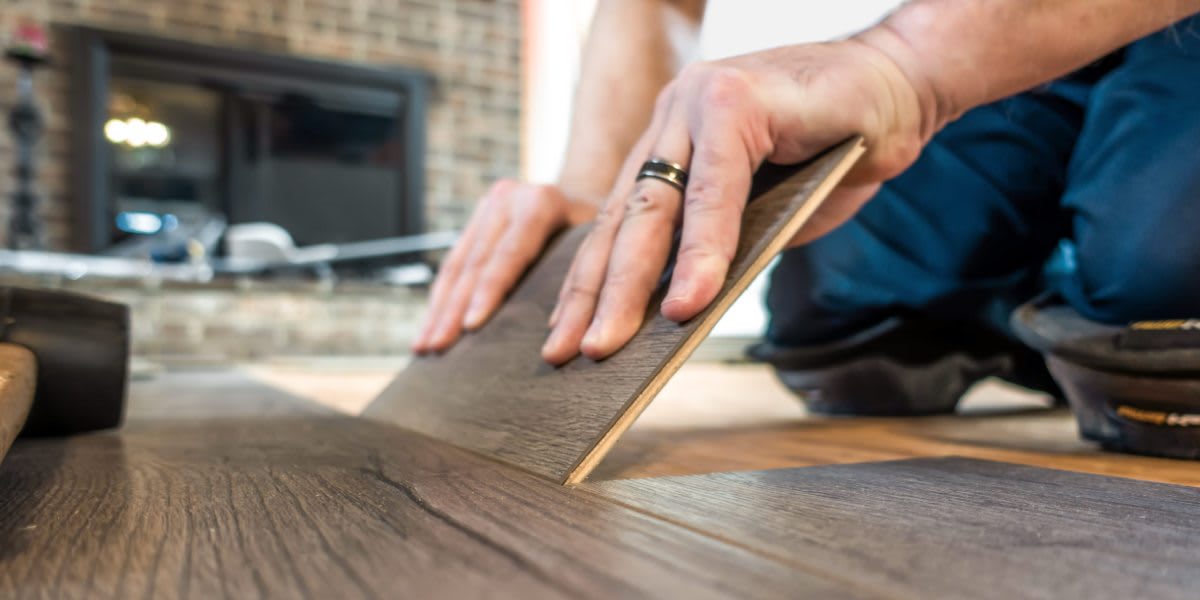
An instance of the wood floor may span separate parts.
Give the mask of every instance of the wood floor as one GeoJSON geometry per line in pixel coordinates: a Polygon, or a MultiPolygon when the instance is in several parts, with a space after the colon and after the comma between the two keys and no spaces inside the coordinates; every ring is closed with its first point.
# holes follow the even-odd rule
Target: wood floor
{"type": "MultiPolygon", "coordinates": [[[[596,481],[572,488],[399,428],[359,419],[270,386],[238,370],[217,374],[170,374],[134,385],[129,425],[120,431],[61,439],[19,440],[0,468],[0,598],[414,597],[812,597],[829,598],[1194,597],[1200,578],[1200,490],[965,459],[945,458],[660,478],[596,481]]],[[[667,435],[698,448],[699,438],[684,440],[686,431],[721,440],[723,420],[736,430],[760,430],[794,420],[786,407],[748,398],[713,407],[712,368],[744,383],[757,380],[763,371],[699,364],[685,370],[662,398],[673,399],[629,435],[633,443],[667,435]],[[704,397],[709,410],[672,411],[704,397]],[[705,393],[683,393],[689,381],[705,393]]],[[[1021,446],[1014,421],[990,435],[955,432],[948,422],[923,433],[918,420],[889,435],[883,422],[855,432],[850,421],[810,421],[827,442],[844,435],[832,456],[845,460],[891,458],[896,437],[930,435],[925,451],[969,447],[983,439],[1021,446]],[[868,448],[856,456],[847,451],[856,440],[868,448]]],[[[630,455],[655,459],[661,472],[684,472],[702,467],[693,454],[686,459],[634,443],[630,455]]],[[[1114,458],[1041,432],[1042,446],[1021,452],[1114,458]]],[[[748,442],[732,449],[743,463],[786,462],[778,449],[755,455],[748,442]]],[[[1132,458],[1150,472],[1169,464],[1196,470],[1195,464],[1132,458]]],[[[1054,412],[1016,413],[1003,418],[1058,418],[1054,412]]],[[[793,446],[791,458],[808,463],[822,460],[793,446]]]]}

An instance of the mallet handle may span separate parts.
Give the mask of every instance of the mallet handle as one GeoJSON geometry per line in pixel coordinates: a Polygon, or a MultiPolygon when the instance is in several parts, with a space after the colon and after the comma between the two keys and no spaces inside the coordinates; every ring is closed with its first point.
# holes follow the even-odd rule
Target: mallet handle
{"type": "Polygon", "coordinates": [[[37,369],[35,356],[28,349],[14,344],[0,343],[0,462],[4,458],[11,444],[23,427],[32,404],[35,387],[37,369]]]}

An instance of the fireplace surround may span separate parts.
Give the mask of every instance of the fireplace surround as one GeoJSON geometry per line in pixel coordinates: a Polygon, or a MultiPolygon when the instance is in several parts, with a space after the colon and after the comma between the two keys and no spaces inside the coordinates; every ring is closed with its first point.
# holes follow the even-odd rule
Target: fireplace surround
{"type": "Polygon", "coordinates": [[[229,222],[270,221],[285,226],[301,244],[351,241],[424,232],[426,104],[434,79],[426,72],[410,68],[380,68],[193,43],[134,33],[71,25],[64,32],[69,42],[72,194],[76,219],[72,247],[96,253],[132,234],[130,215],[150,214],[160,223],[215,216],[229,222]],[[152,145],[144,139],[127,140],[120,128],[134,122],[162,127],[152,145]]]}

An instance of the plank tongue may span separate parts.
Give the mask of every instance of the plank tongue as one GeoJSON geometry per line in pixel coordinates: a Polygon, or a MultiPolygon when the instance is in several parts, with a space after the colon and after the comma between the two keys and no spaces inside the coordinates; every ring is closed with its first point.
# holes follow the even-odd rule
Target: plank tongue
{"type": "Polygon", "coordinates": [[[487,325],[464,338],[442,356],[418,358],[389,385],[364,413],[367,417],[397,424],[566,484],[582,481],[705,337],[728,308],[801,227],[864,151],[862,139],[856,136],[803,165],[788,167],[767,165],[756,175],[750,201],[744,213],[740,243],[723,288],[706,311],[682,325],[663,318],[657,309],[665,289],[657,290],[642,328],[622,350],[599,362],[581,356],[556,369],[539,357],[548,318],[573,255],[586,234],[586,226],[570,230],[556,240],[487,325]]]}

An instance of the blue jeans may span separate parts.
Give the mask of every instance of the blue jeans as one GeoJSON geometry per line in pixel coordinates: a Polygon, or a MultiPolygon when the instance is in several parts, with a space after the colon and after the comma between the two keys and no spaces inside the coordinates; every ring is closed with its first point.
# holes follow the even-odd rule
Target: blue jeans
{"type": "Polygon", "coordinates": [[[939,132],[910,169],[889,183],[850,222],[808,246],[786,252],[770,278],[768,340],[783,347],[834,340],[888,317],[910,315],[982,323],[1006,332],[1009,311],[1042,290],[1055,289],[1083,316],[1105,322],[1200,316],[1200,17],[1193,17],[1135,43],[1061,80],[971,111],[939,132]]]}

